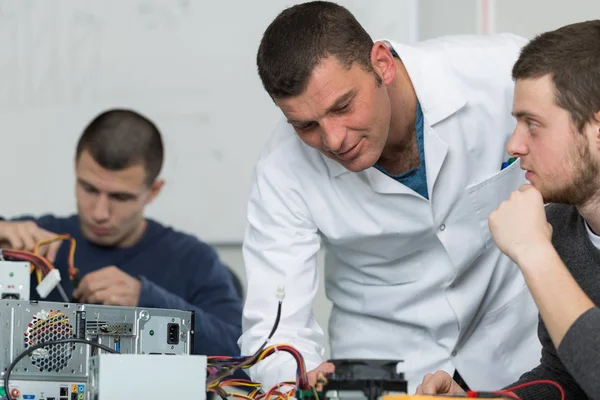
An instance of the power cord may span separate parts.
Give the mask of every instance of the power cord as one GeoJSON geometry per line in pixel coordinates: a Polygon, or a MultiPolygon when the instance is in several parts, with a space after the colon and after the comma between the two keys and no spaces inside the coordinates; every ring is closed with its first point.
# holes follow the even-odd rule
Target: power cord
{"type": "Polygon", "coordinates": [[[71,343],[81,343],[115,354],[120,353],[109,347],[86,339],[72,338],[68,338],[66,339],[62,339],[41,343],[28,348],[15,358],[6,370],[4,378],[4,387],[6,392],[7,400],[17,400],[11,394],[9,388],[9,379],[12,371],[18,362],[38,349],[50,346],[71,343]]]}
{"type": "Polygon", "coordinates": [[[239,364],[207,381],[207,387],[216,382],[220,381],[228,376],[232,375],[235,371],[239,370],[252,363],[258,358],[265,348],[270,340],[273,336],[277,329],[281,318],[282,310],[282,303],[285,296],[285,290],[283,286],[277,286],[276,297],[278,301],[278,305],[276,317],[275,321],[271,330],[267,338],[255,353],[247,359],[239,364]]]}

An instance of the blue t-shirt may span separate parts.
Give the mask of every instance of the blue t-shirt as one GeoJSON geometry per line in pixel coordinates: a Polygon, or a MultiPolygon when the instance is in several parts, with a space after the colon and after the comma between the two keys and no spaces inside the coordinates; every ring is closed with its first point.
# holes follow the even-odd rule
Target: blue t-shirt
{"type": "MultiPolygon", "coordinates": [[[[67,233],[76,239],[75,264],[81,279],[86,273],[113,265],[130,275],[139,278],[142,283],[138,306],[156,308],[177,309],[195,312],[195,330],[194,353],[208,355],[239,355],[238,339],[241,335],[242,300],[234,287],[231,272],[219,259],[213,248],[190,235],[179,232],[148,219],[146,231],[136,245],[125,248],[100,247],[85,239],[81,233],[78,215],[62,218],[46,215],[38,219],[23,217],[18,220],[32,219],[42,228],[57,234],[67,233]]],[[[61,274],[61,283],[69,297],[74,289],[68,274],[68,242],[64,241],[60,248],[54,264],[61,274]]],[[[44,301],[64,301],[55,289],[44,301]]],[[[33,275],[31,299],[40,299],[34,287],[37,282],[33,275]]]]}
{"type": "Polygon", "coordinates": [[[428,200],[428,194],[424,153],[423,113],[419,102],[417,100],[416,121],[416,133],[420,162],[419,168],[410,170],[398,175],[389,174],[380,164],[376,164],[373,166],[388,176],[396,180],[402,184],[413,190],[428,200]]]}

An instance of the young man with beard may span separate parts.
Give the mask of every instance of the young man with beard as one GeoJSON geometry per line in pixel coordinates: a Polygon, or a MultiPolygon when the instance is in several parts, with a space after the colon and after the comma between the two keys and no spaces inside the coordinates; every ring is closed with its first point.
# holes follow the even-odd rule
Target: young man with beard
{"type": "MultiPolygon", "coordinates": [[[[531,185],[524,185],[489,216],[489,225],[498,247],[519,265],[540,312],[539,337],[543,347],[540,365],[522,376],[520,380],[509,387],[538,380],[552,380],[561,385],[568,399],[600,398],[600,309],[594,305],[600,302],[600,185],[600,19],[571,25],[538,36],[525,47],[513,69],[513,77],[516,81],[513,112],[518,122],[507,148],[512,155],[521,159],[521,164],[531,185]]],[[[417,392],[421,394],[455,393],[463,392],[446,372],[440,371],[425,377],[417,392]]],[[[559,391],[551,385],[533,385],[514,392],[523,399],[561,399],[559,391]]]]}

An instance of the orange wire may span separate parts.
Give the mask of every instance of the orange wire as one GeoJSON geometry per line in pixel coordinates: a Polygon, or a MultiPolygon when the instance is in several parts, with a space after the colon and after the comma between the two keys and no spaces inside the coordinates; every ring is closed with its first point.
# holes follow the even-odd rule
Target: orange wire
{"type": "Polygon", "coordinates": [[[77,268],[74,267],[74,255],[76,246],[76,242],[74,238],[67,234],[62,234],[53,238],[41,241],[37,243],[34,248],[34,253],[38,255],[39,247],[49,244],[56,241],[63,240],[70,240],[70,246],[68,262],[69,274],[70,278],[73,278],[79,272],[77,268]]]}

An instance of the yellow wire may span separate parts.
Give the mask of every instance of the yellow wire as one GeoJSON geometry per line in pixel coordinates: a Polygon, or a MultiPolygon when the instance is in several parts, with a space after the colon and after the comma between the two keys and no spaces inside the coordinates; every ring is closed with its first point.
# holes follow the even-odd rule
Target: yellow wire
{"type": "Polygon", "coordinates": [[[36,328],[40,326],[40,325],[53,323],[53,324],[61,322],[68,324],[69,319],[64,314],[59,312],[59,313],[50,314],[47,319],[41,319],[35,322],[32,326],[32,328],[36,328]],[[57,319],[62,318],[59,320],[57,319]]]}
{"type": "Polygon", "coordinates": [[[257,383],[248,383],[244,382],[234,383],[229,383],[229,385],[226,381],[221,383],[225,386],[237,386],[256,387],[261,387],[261,385],[257,383]]]}
{"type": "Polygon", "coordinates": [[[313,392],[315,396],[315,399],[319,399],[319,398],[315,385],[312,385],[311,387],[313,392]]]}
{"type": "Polygon", "coordinates": [[[69,240],[71,243],[69,254],[69,265],[75,269],[74,264],[74,256],[76,245],[76,240],[70,236],[66,235],[58,235],[58,236],[45,240],[40,241],[35,245],[34,249],[34,253],[38,255],[39,248],[44,245],[49,244],[56,241],[63,240],[69,240]]]}
{"type": "Polygon", "coordinates": [[[49,244],[56,241],[68,239],[70,238],[64,235],[58,235],[58,236],[48,239],[37,242],[34,248],[33,252],[38,255],[39,249],[40,247],[44,245],[49,244]]]}

